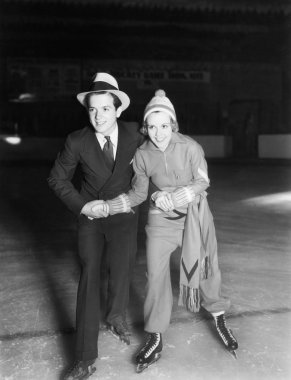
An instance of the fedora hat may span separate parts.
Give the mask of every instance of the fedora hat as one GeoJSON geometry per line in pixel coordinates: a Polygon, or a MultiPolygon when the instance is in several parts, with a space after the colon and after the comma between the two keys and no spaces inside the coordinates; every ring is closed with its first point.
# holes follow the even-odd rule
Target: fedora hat
{"type": "Polygon", "coordinates": [[[89,91],[77,94],[77,98],[82,105],[86,106],[85,102],[84,102],[86,95],[90,93],[94,93],[104,91],[114,94],[119,98],[121,102],[121,106],[123,111],[129,106],[130,100],[127,94],[119,90],[118,84],[116,80],[111,74],[101,72],[96,74],[92,84],[89,91]]]}

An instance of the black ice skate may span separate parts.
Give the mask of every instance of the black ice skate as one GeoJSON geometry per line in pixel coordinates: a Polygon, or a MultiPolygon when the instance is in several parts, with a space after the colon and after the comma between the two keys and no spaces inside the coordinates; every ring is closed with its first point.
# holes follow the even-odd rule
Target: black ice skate
{"type": "Polygon", "coordinates": [[[114,325],[108,323],[107,326],[107,330],[111,332],[113,336],[117,338],[128,345],[130,345],[130,338],[131,334],[128,328],[126,321],[120,321],[114,325]]]}
{"type": "Polygon", "coordinates": [[[91,361],[79,361],[75,362],[73,366],[67,370],[65,374],[63,375],[62,380],[83,380],[87,379],[96,371],[96,367],[93,366],[95,360],[91,361]]]}
{"type": "Polygon", "coordinates": [[[215,321],[217,331],[224,344],[231,354],[237,359],[237,356],[235,350],[237,350],[238,346],[238,345],[237,341],[233,335],[231,330],[226,327],[225,316],[226,315],[222,314],[218,316],[213,316],[213,317],[215,321]]]}
{"type": "Polygon", "coordinates": [[[147,340],[145,344],[141,349],[137,355],[136,357],[137,369],[136,368],[137,373],[139,373],[155,362],[160,359],[161,355],[162,347],[162,337],[160,333],[149,333],[147,340]]]}

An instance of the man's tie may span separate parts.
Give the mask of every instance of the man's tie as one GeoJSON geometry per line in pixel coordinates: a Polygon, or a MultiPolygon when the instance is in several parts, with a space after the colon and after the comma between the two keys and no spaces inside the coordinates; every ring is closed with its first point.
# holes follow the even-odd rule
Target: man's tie
{"type": "Polygon", "coordinates": [[[113,149],[113,145],[111,141],[110,136],[105,136],[106,142],[104,145],[103,150],[106,164],[111,171],[113,171],[114,165],[115,164],[114,160],[113,149]]]}

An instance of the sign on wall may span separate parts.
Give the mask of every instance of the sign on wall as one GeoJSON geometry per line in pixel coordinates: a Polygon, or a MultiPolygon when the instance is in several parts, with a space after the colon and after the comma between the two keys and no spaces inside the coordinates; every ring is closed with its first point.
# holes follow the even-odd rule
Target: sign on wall
{"type": "MultiPolygon", "coordinates": [[[[109,72],[114,76],[120,81],[130,81],[135,82],[138,88],[145,88],[156,87],[158,83],[163,82],[175,82],[204,83],[209,84],[211,76],[209,71],[201,70],[197,71],[171,70],[152,70],[118,69],[113,69],[109,67],[109,68],[102,70],[109,72]]],[[[95,65],[91,64],[84,68],[84,82],[90,82],[96,71],[93,67],[97,67],[95,65]]]]}
{"type": "MultiPolygon", "coordinates": [[[[64,97],[72,96],[79,92],[82,88],[92,82],[92,79],[101,63],[89,61],[82,64],[81,61],[57,60],[43,60],[19,58],[8,59],[7,67],[8,95],[10,100],[24,93],[31,93],[35,94],[42,99],[58,99],[64,97]]],[[[109,72],[116,77],[118,81],[129,81],[136,85],[137,89],[155,88],[161,82],[182,83],[202,83],[209,84],[211,79],[210,72],[205,70],[151,70],[115,68],[108,64],[108,68],[101,70],[109,72]]]]}

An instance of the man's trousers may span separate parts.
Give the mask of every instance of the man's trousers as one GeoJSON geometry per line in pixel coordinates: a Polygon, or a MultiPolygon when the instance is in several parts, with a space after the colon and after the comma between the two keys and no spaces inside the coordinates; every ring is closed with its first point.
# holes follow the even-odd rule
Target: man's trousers
{"type": "Polygon", "coordinates": [[[130,276],[133,268],[137,246],[137,214],[120,214],[100,219],[90,220],[82,214],[79,218],[78,233],[78,244],[81,269],[77,299],[76,322],[76,360],[90,360],[94,359],[98,356],[97,341],[98,343],[99,325],[101,315],[100,304],[101,272],[101,263],[107,263],[106,272],[108,272],[108,296],[106,320],[109,323],[114,325],[126,317],[126,310],[128,305],[130,276]],[[102,260],[103,253],[107,256],[102,260]]]}

